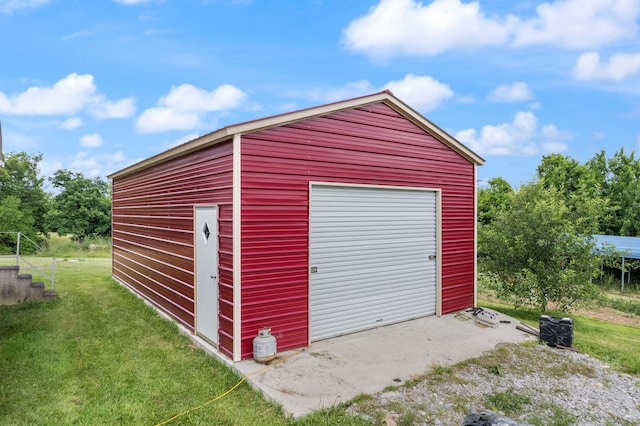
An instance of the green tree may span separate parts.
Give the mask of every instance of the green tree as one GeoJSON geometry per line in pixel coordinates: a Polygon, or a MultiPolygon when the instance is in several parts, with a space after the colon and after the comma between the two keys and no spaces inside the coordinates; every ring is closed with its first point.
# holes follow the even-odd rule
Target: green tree
{"type": "MultiPolygon", "coordinates": [[[[27,209],[23,209],[23,204],[20,199],[14,196],[9,196],[0,198],[0,232],[0,254],[14,253],[17,248],[17,232],[23,233],[33,240],[37,240],[33,225],[34,225],[34,219],[32,214],[27,209]]],[[[36,247],[26,246],[22,246],[21,253],[33,251],[36,247]]]]}
{"type": "Polygon", "coordinates": [[[593,250],[593,243],[590,239],[592,222],[588,220],[576,221],[561,192],[553,185],[547,188],[539,182],[533,182],[522,186],[511,195],[509,211],[501,210],[490,224],[479,227],[479,250],[481,270],[492,279],[493,287],[500,297],[508,298],[517,306],[524,304],[536,305],[543,312],[547,310],[549,303],[557,304],[562,310],[567,310],[581,301],[588,300],[596,294],[596,289],[590,279],[598,274],[600,262],[593,250]]]}
{"type": "Polygon", "coordinates": [[[478,219],[481,224],[488,224],[492,222],[500,211],[504,210],[508,210],[509,204],[513,190],[512,186],[504,179],[499,177],[488,180],[489,187],[478,189],[478,219]]]}
{"type": "Polygon", "coordinates": [[[587,172],[587,168],[571,157],[560,154],[550,154],[543,157],[540,164],[537,168],[537,175],[540,183],[547,188],[553,186],[565,195],[581,189],[583,181],[587,172]]]}
{"type": "Polygon", "coordinates": [[[609,207],[610,207],[609,199],[604,190],[606,186],[605,178],[607,174],[580,163],[571,157],[560,154],[552,154],[543,157],[540,164],[537,168],[537,180],[545,188],[555,188],[563,198],[569,210],[569,214],[573,220],[582,222],[578,227],[588,232],[597,233],[602,231],[611,218],[609,207]]]}
{"type": "Polygon", "coordinates": [[[111,235],[111,205],[109,184],[99,178],[88,179],[80,173],[74,173],[67,170],[59,170],[50,179],[51,185],[61,191],[52,198],[51,206],[46,215],[46,222],[49,230],[61,234],[71,234],[75,240],[83,240],[88,237],[105,237],[111,235]]]}
{"type": "Polygon", "coordinates": [[[640,161],[636,160],[633,152],[629,155],[625,154],[623,149],[619,149],[607,163],[607,174],[606,191],[612,205],[612,216],[606,231],[612,235],[635,236],[640,236],[640,161]]]}
{"type": "Polygon", "coordinates": [[[585,166],[589,172],[590,177],[596,182],[598,182],[600,189],[604,192],[606,191],[606,187],[610,174],[605,150],[601,150],[600,152],[595,154],[592,158],[585,163],[585,166]]]}
{"type": "MultiPolygon", "coordinates": [[[[44,216],[46,212],[48,200],[47,194],[43,189],[44,179],[38,176],[38,163],[43,159],[40,154],[31,156],[23,152],[5,154],[5,164],[0,169],[0,231],[7,232],[21,232],[35,242],[41,244],[46,236],[44,224],[44,216]]],[[[16,247],[15,236],[11,234],[0,234],[0,250],[7,251],[13,251],[16,247]]],[[[24,252],[36,248],[24,244],[22,251],[24,252]]]]}

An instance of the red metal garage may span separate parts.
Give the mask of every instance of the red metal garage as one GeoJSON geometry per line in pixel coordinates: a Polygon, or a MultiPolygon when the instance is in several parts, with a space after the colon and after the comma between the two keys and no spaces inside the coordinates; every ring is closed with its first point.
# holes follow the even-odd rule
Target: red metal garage
{"type": "Polygon", "coordinates": [[[387,91],[222,128],[112,174],[113,186],[113,276],[176,321],[214,345],[235,361],[251,356],[253,339],[261,327],[271,327],[281,350],[305,346],[312,341],[428,315],[447,313],[475,305],[476,166],[484,160],[387,91]]]}

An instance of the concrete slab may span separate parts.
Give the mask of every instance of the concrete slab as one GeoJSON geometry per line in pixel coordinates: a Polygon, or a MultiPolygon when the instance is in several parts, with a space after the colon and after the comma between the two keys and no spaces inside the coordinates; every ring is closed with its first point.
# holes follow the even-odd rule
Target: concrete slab
{"type": "Polygon", "coordinates": [[[281,404],[285,411],[296,417],[349,400],[361,393],[374,393],[382,390],[389,385],[399,385],[437,365],[447,365],[478,356],[502,342],[520,343],[532,337],[516,329],[518,321],[500,314],[498,319],[511,321],[510,325],[501,323],[495,329],[478,324],[469,313],[460,312],[439,317],[432,316],[317,342],[305,349],[279,353],[277,358],[268,365],[260,364],[252,360],[244,360],[232,366],[242,374],[247,375],[249,382],[271,399],[281,404]]]}

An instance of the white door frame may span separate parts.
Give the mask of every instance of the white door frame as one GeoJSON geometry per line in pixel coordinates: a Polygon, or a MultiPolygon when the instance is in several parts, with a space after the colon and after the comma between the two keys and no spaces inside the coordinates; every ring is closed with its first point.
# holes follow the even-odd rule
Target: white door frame
{"type": "Polygon", "coordinates": [[[218,278],[219,274],[218,255],[218,205],[195,205],[194,210],[194,290],[195,330],[196,334],[213,344],[217,346],[219,341],[218,336],[219,321],[218,317],[219,305],[218,301],[219,293],[218,278]]]}

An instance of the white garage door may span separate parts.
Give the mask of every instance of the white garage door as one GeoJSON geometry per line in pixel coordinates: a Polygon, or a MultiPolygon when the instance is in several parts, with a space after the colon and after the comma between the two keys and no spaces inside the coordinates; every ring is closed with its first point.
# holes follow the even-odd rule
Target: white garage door
{"type": "Polygon", "coordinates": [[[436,312],[436,227],[436,192],[378,187],[356,187],[321,185],[313,185],[311,189],[310,244],[310,329],[311,340],[317,340],[433,314],[436,312]]]}

